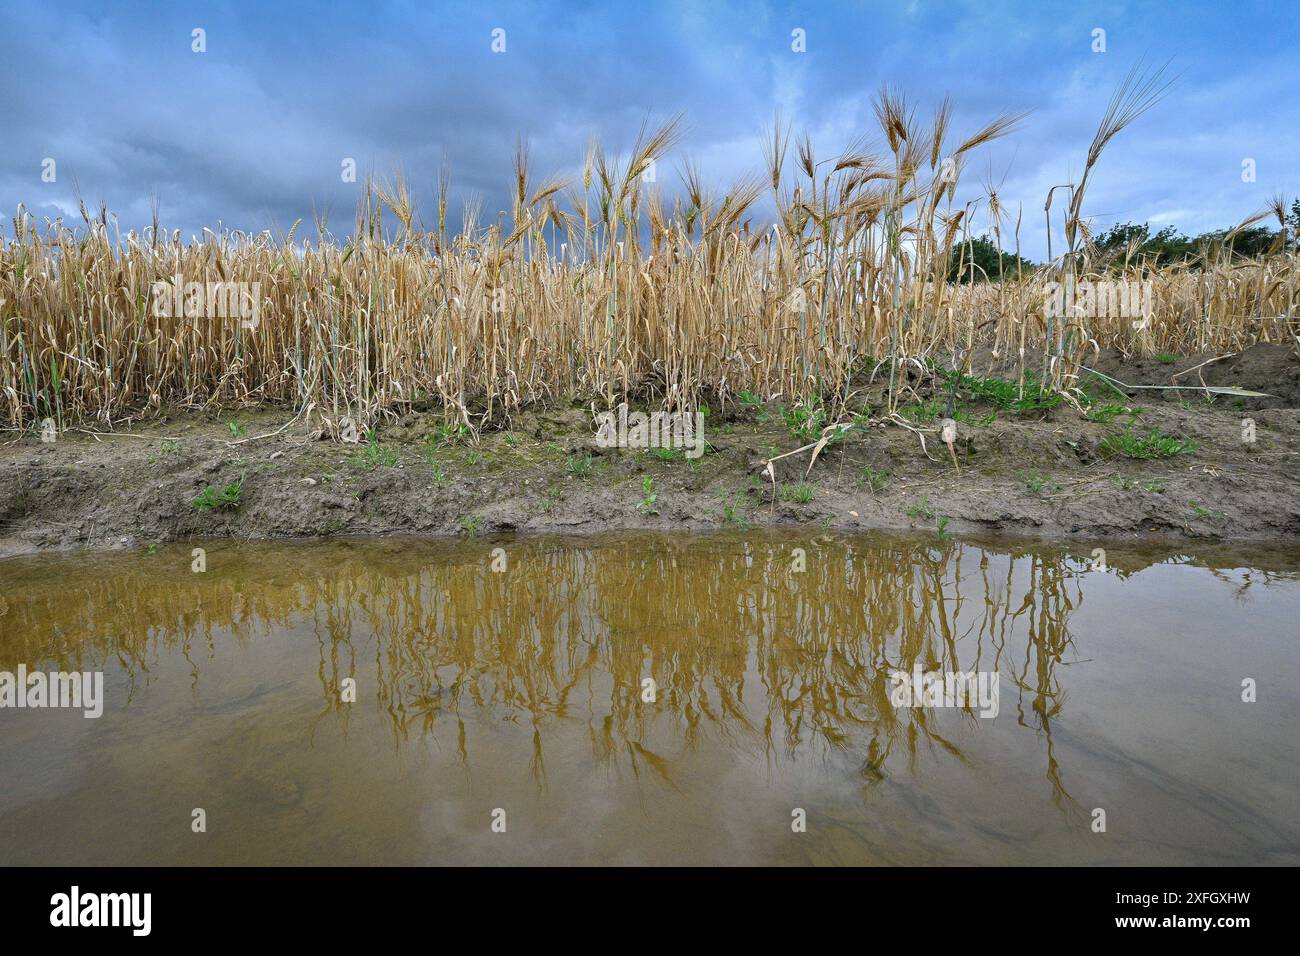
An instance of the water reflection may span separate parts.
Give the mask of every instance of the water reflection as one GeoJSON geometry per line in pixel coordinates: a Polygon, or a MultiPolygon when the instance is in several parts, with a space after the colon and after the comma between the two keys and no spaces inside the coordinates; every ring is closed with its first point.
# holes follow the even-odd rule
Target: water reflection
{"type": "MultiPolygon", "coordinates": [[[[531,540],[441,543],[398,541],[244,546],[212,544],[205,574],[192,574],[188,548],[77,560],[75,575],[53,558],[0,565],[8,611],[0,619],[0,671],[23,663],[121,674],[122,710],[141,706],[177,654],[186,662],[187,722],[231,721],[293,695],[293,674],[311,666],[318,695],[313,717],[290,737],[309,749],[325,734],[356,735],[372,749],[381,725],[394,755],[429,744],[463,775],[501,763],[500,727],[529,738],[527,766],[514,765],[538,795],[586,779],[591,770],[684,797],[700,793],[698,751],[726,752],[760,778],[786,768],[851,767],[862,800],[894,775],[921,777],[946,761],[957,773],[987,770],[988,752],[972,752],[988,732],[974,710],[899,709],[890,702],[890,671],[995,671],[1001,675],[1001,728],[1013,721],[1037,751],[1040,779],[1060,815],[1078,820],[1086,814],[1053,732],[1069,709],[1067,685],[1097,655],[1096,641],[1080,640],[1072,625],[1096,576],[1091,557],[1040,548],[994,550],[952,540],[755,535],[688,538],[635,536],[601,541],[531,540]],[[204,689],[205,673],[233,641],[241,648],[272,642],[284,666],[254,686],[215,703],[204,689]],[[576,768],[572,742],[586,740],[588,769],[576,768]],[[356,679],[358,703],[343,701],[343,679],[356,679]],[[655,682],[654,701],[643,700],[647,678],[655,682]]],[[[1284,566],[1241,571],[1210,569],[1244,598],[1250,588],[1296,578],[1284,566]]],[[[1187,556],[1111,553],[1108,579],[1119,581],[1154,563],[1193,563],[1187,556]]]]}

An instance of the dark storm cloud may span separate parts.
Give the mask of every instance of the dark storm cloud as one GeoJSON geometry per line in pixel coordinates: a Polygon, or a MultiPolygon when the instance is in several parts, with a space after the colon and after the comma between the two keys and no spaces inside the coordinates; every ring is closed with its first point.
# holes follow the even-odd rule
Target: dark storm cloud
{"type": "MultiPolygon", "coordinates": [[[[193,235],[204,226],[279,230],[328,208],[335,231],[349,230],[359,188],[339,179],[344,157],[382,176],[404,171],[429,222],[438,166],[448,161],[457,198],[478,194],[490,219],[505,205],[516,136],[531,143],[534,174],[578,173],[588,135],[595,132],[615,152],[629,148],[642,121],[686,113],[685,150],[718,186],[761,165],[757,138],[776,107],[813,137],[821,158],[872,132],[871,95],[886,80],[905,90],[924,116],[946,92],[958,103],[957,135],[1006,110],[1033,109],[1023,129],[974,161],[965,180],[971,198],[990,176],[1012,208],[1023,202],[1025,247],[1042,252],[1041,202],[1047,187],[1076,175],[1109,91],[1133,62],[1173,60],[1182,77],[1167,101],[1109,147],[1089,196],[1099,219],[1165,220],[1192,231],[1227,224],[1258,208],[1272,192],[1296,190],[1297,105],[1291,87],[1295,28],[1280,20],[1261,32],[1268,7],[1179,4],[1158,23],[1148,9],[1109,3],[1058,14],[994,3],[925,5],[633,4],[36,4],[17,3],[0,8],[0,208],[10,215],[20,201],[37,213],[76,221],[77,190],[92,207],[104,201],[126,229],[147,225],[155,196],[165,225],[193,235]],[[1107,29],[1107,53],[1090,52],[1090,30],[1107,29]],[[1258,182],[1241,183],[1240,161],[1256,158],[1258,182]],[[207,53],[191,52],[191,29],[206,30],[207,53]],[[57,183],[40,181],[44,158],[57,160],[57,183]],[[791,51],[791,29],[806,30],[807,53],[791,51]],[[495,28],[506,30],[506,54],[490,50],[495,28]]],[[[672,162],[660,182],[672,188],[672,162]]]]}

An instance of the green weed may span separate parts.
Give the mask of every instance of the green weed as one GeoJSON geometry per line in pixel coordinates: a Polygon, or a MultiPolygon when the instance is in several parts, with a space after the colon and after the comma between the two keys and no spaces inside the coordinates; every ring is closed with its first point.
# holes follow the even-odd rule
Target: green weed
{"type": "Polygon", "coordinates": [[[800,504],[807,504],[813,501],[815,496],[815,488],[806,482],[801,482],[792,486],[781,489],[780,497],[785,501],[800,504]]]}
{"type": "Polygon", "coordinates": [[[878,495],[887,487],[890,475],[888,471],[874,468],[868,465],[863,467],[862,472],[862,476],[863,480],[872,493],[878,495]]]}
{"type": "Polygon", "coordinates": [[[590,455],[576,456],[570,455],[567,460],[567,471],[576,478],[587,478],[592,475],[594,468],[594,458],[590,455]]]}
{"type": "Polygon", "coordinates": [[[1141,409],[1114,403],[1103,404],[1090,406],[1085,413],[1086,420],[1105,424],[1110,422],[1120,415],[1127,415],[1132,419],[1141,413],[1141,409]]]}
{"type": "Polygon", "coordinates": [[[367,441],[361,454],[350,456],[349,461],[353,466],[368,471],[372,471],[380,467],[392,467],[398,463],[399,457],[396,452],[380,444],[374,429],[366,432],[367,441]]]}
{"type": "Polygon", "coordinates": [[[922,517],[928,520],[934,519],[935,515],[935,511],[928,501],[928,495],[918,503],[914,503],[907,506],[903,509],[905,514],[913,518],[922,517]]]}
{"type": "Polygon", "coordinates": [[[1021,471],[1019,474],[1027,489],[1034,495],[1042,494],[1045,490],[1050,493],[1058,492],[1061,486],[1052,480],[1050,475],[1045,475],[1036,471],[1021,471]]]}
{"type": "Polygon", "coordinates": [[[653,488],[653,480],[649,475],[643,478],[643,500],[637,505],[637,509],[644,515],[657,515],[658,513],[655,507],[657,499],[657,494],[653,488]]]}
{"type": "Polygon", "coordinates": [[[239,479],[220,488],[209,485],[191,502],[195,508],[201,511],[223,510],[234,511],[240,507],[244,477],[242,474],[239,479]]]}
{"type": "Polygon", "coordinates": [[[1192,452],[1200,446],[1198,442],[1187,440],[1181,440],[1162,432],[1158,428],[1153,428],[1145,435],[1136,434],[1129,430],[1119,433],[1106,436],[1101,442],[1101,446],[1104,451],[1129,458],[1147,460],[1166,458],[1192,452]]]}

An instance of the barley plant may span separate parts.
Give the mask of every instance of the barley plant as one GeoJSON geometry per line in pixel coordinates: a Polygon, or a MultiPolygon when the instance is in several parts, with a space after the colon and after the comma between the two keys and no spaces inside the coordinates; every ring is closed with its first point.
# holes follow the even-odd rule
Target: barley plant
{"type": "Polygon", "coordinates": [[[1002,115],[958,139],[947,100],[924,122],[900,93],[884,88],[875,101],[882,149],[821,156],[777,115],[764,140],[763,171],[718,194],[687,161],[674,199],[642,180],[644,171],[678,147],[680,121],[644,130],[622,164],[593,141],[574,180],[535,179],[526,147],[516,149],[511,210],[482,222],[471,205],[458,231],[448,226],[447,173],[437,179],[436,223],[419,221],[407,181],[371,182],[363,188],[351,239],[338,239],[320,222],[313,237],[227,232],[186,240],[158,225],[123,235],[106,210],[82,210],[82,223],[38,222],[23,207],[0,233],[0,416],[8,427],[26,429],[46,418],[113,425],[163,408],[281,404],[337,436],[345,419],[366,430],[421,403],[443,410],[450,435],[471,434],[533,402],[576,399],[609,407],[633,395],[679,411],[711,402],[752,404],[754,396],[779,396],[810,430],[843,418],[855,375],[888,384],[888,413],[909,403],[900,369],[929,367],[984,346],[1021,361],[1016,401],[1075,389],[1088,352],[1103,346],[1148,355],[1235,351],[1260,341],[1296,343],[1290,327],[1298,291],[1295,249],[1246,261],[1232,251],[1232,232],[1197,261],[1157,269],[1136,256],[1099,253],[1092,244],[1082,197],[1107,142],[1158,100],[1165,84],[1159,71],[1132,75],[1115,94],[1056,224],[1049,195],[1046,219],[1065,241],[1045,265],[985,282],[963,282],[975,267],[961,251],[983,230],[1018,262],[1020,221],[989,186],[983,203],[954,204],[960,174],[983,145],[1015,130],[1023,117],[1002,115]],[[1151,314],[1143,319],[1044,317],[1044,289],[1091,278],[1152,283],[1151,314]],[[154,283],[258,283],[258,322],[171,315],[155,307],[154,283]],[[756,203],[767,193],[775,210],[774,226],[755,229],[756,203]]]}

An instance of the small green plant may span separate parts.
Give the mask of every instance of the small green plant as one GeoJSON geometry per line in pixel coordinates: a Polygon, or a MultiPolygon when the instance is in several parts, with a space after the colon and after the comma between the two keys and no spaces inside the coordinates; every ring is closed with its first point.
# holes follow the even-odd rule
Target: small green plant
{"type": "Polygon", "coordinates": [[[1031,377],[1027,377],[1022,388],[1018,382],[992,377],[976,377],[961,374],[953,370],[943,372],[946,385],[966,392],[972,400],[990,403],[1001,409],[1023,414],[1047,411],[1057,407],[1064,402],[1064,396],[1045,387],[1031,377]]]}
{"type": "Polygon", "coordinates": [[[1120,415],[1127,415],[1132,419],[1141,413],[1139,409],[1115,403],[1107,403],[1090,407],[1085,413],[1086,419],[1093,422],[1107,424],[1120,415]]]}
{"type": "Polygon", "coordinates": [[[657,494],[653,488],[653,479],[649,476],[645,476],[642,483],[643,491],[643,499],[637,506],[638,510],[644,515],[653,515],[658,514],[655,505],[657,498],[657,494]]]}
{"type": "Polygon", "coordinates": [[[1180,356],[1176,354],[1164,352],[1157,354],[1156,358],[1161,364],[1170,365],[1175,363],[1179,360],[1180,356]]]}
{"type": "Polygon", "coordinates": [[[862,468],[862,479],[873,494],[878,495],[887,487],[890,475],[887,470],[873,468],[869,465],[862,468]]]}
{"type": "Polygon", "coordinates": [[[953,536],[946,531],[946,529],[951,520],[949,516],[944,515],[938,517],[936,525],[937,534],[940,540],[948,540],[953,536]]]}
{"type": "Polygon", "coordinates": [[[443,423],[435,427],[428,440],[436,446],[447,446],[464,444],[468,442],[472,436],[471,429],[463,423],[443,423]]]}
{"type": "Polygon", "coordinates": [[[928,500],[928,496],[922,498],[920,502],[911,504],[904,508],[904,513],[913,518],[922,517],[928,520],[932,520],[935,516],[935,512],[928,500]]]}
{"type": "Polygon", "coordinates": [[[161,439],[159,443],[159,454],[148,456],[147,460],[149,464],[153,464],[157,462],[160,457],[169,457],[179,455],[179,441],[175,439],[161,439]]]}
{"type": "Polygon", "coordinates": [[[367,471],[372,471],[380,467],[391,467],[396,465],[399,459],[396,452],[382,445],[378,440],[376,432],[372,429],[366,432],[367,441],[362,453],[349,458],[350,463],[367,471]]]}
{"type": "Polygon", "coordinates": [[[504,436],[504,439],[507,445],[511,447],[519,446],[520,440],[519,436],[512,431],[507,431],[504,436]]]}
{"type": "Polygon", "coordinates": [[[1020,471],[1020,477],[1031,494],[1039,495],[1046,491],[1053,493],[1060,490],[1060,485],[1052,480],[1050,476],[1036,471],[1020,471]]]}
{"type": "Polygon", "coordinates": [[[651,454],[661,461],[670,462],[675,460],[679,457],[684,457],[678,450],[670,448],[665,448],[661,447],[652,449],[651,454]]]}
{"type": "Polygon", "coordinates": [[[592,455],[588,454],[580,456],[572,455],[568,457],[566,466],[568,473],[577,478],[588,478],[593,474],[594,468],[594,459],[592,455]]]}
{"type": "MultiPolygon", "coordinates": [[[[792,437],[804,442],[817,441],[827,424],[827,414],[819,396],[815,395],[791,408],[780,406],[780,413],[792,437]]],[[[833,444],[841,438],[838,432],[829,444],[833,444]]]]}
{"type": "Polygon", "coordinates": [[[782,488],[780,496],[783,500],[798,504],[808,504],[814,500],[815,494],[814,487],[804,481],[789,487],[782,488]]]}
{"type": "Polygon", "coordinates": [[[1137,434],[1127,429],[1121,433],[1109,435],[1100,443],[1104,451],[1130,458],[1147,460],[1165,458],[1194,451],[1199,445],[1196,441],[1178,439],[1153,427],[1146,435],[1137,434]]]}
{"type": "Polygon", "coordinates": [[[482,453],[476,449],[471,449],[466,454],[465,458],[466,464],[472,467],[479,465],[483,460],[482,453]]]}
{"type": "MultiPolygon", "coordinates": [[[[919,424],[924,424],[936,421],[941,417],[945,409],[945,402],[939,399],[925,401],[899,408],[899,414],[919,424]]],[[[997,410],[981,415],[975,414],[968,408],[957,402],[951,415],[956,422],[963,422],[974,426],[985,427],[993,423],[997,418],[997,410]]]]}
{"type": "Polygon", "coordinates": [[[761,407],[763,403],[762,399],[757,393],[747,390],[742,390],[738,395],[738,400],[742,409],[746,411],[753,411],[761,407]]]}
{"type": "Polygon", "coordinates": [[[435,487],[441,487],[447,484],[449,478],[437,457],[437,446],[432,437],[428,435],[422,454],[431,471],[432,482],[435,487]]]}
{"type": "Polygon", "coordinates": [[[1193,517],[1202,520],[1216,520],[1226,517],[1226,513],[1222,511],[1214,510],[1205,507],[1195,500],[1191,500],[1189,503],[1193,517]]]}
{"type": "Polygon", "coordinates": [[[723,509],[723,523],[741,530],[748,530],[750,526],[749,522],[739,512],[736,503],[742,492],[737,491],[728,502],[724,500],[723,509]]]}
{"type": "Polygon", "coordinates": [[[1214,408],[1217,397],[1211,394],[1203,396],[1199,399],[1184,398],[1179,400],[1178,404],[1183,410],[1191,412],[1200,409],[1214,408]]]}
{"type": "Polygon", "coordinates": [[[954,420],[961,422],[965,422],[975,426],[986,427],[994,422],[997,418],[997,412],[993,411],[981,416],[977,416],[964,409],[958,409],[954,414],[954,420]]]}
{"type": "Polygon", "coordinates": [[[238,438],[246,434],[246,428],[236,418],[226,422],[226,427],[233,438],[238,438]]]}
{"type": "Polygon", "coordinates": [[[242,474],[239,479],[220,488],[209,485],[191,502],[195,508],[201,511],[223,510],[236,511],[240,505],[244,477],[242,474]]]}
{"type": "Polygon", "coordinates": [[[920,424],[932,422],[938,418],[943,408],[943,403],[936,398],[928,401],[916,403],[899,408],[899,414],[903,417],[920,424]]]}
{"type": "Polygon", "coordinates": [[[471,538],[475,538],[479,535],[482,525],[482,517],[475,515],[467,515],[462,517],[459,523],[459,527],[462,533],[471,538]]]}

